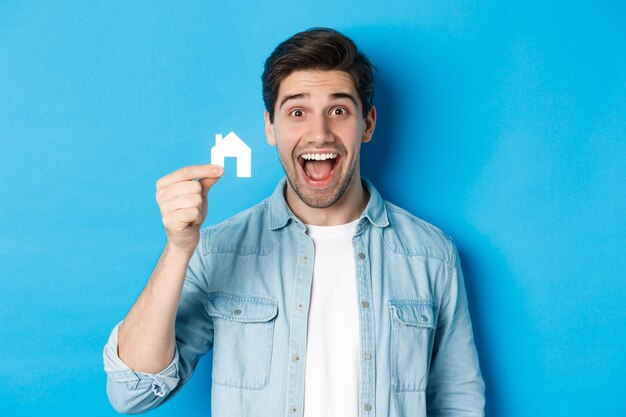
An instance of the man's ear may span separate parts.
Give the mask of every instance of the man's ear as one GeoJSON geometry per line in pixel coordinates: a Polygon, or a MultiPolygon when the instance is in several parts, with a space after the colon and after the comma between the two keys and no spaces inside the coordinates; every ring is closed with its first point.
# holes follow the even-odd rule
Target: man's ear
{"type": "Polygon", "coordinates": [[[365,118],[365,125],[361,141],[365,143],[370,141],[374,132],[376,124],[376,108],[372,105],[368,113],[365,118]]]}
{"type": "Polygon", "coordinates": [[[270,121],[270,117],[269,113],[266,109],[264,112],[265,126],[265,132],[267,141],[270,146],[276,146],[276,143],[274,131],[274,126],[272,122],[270,121]]]}

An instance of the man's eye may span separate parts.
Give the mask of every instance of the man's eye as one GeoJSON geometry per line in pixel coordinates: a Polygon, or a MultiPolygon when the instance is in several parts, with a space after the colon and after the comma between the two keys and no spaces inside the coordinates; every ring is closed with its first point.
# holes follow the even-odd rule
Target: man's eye
{"type": "Polygon", "coordinates": [[[332,110],[332,114],[336,116],[341,116],[346,114],[347,113],[345,109],[343,108],[335,108],[332,110]]]}
{"type": "Polygon", "coordinates": [[[302,117],[304,115],[302,110],[296,109],[291,112],[291,115],[297,117],[302,117]]]}

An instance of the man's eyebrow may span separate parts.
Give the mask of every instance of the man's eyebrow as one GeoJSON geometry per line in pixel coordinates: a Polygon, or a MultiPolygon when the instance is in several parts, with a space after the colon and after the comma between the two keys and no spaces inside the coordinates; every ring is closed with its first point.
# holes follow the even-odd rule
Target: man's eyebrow
{"type": "Polygon", "coordinates": [[[311,96],[307,93],[298,93],[296,94],[288,95],[283,98],[280,103],[279,108],[283,108],[282,107],[286,101],[287,102],[289,100],[305,98],[311,96]]]}
{"type": "Polygon", "coordinates": [[[331,94],[331,97],[334,99],[339,99],[346,98],[352,101],[356,107],[358,107],[358,103],[355,97],[352,94],[340,92],[339,93],[335,93],[331,94]]]}
{"type": "MultiPolygon", "coordinates": [[[[297,94],[286,95],[281,101],[278,108],[281,108],[287,101],[292,100],[306,98],[310,97],[310,93],[295,93],[297,94]]],[[[339,92],[337,93],[332,93],[331,98],[335,100],[340,99],[346,98],[353,102],[356,107],[358,107],[358,102],[356,98],[351,94],[343,92],[339,92]]]]}

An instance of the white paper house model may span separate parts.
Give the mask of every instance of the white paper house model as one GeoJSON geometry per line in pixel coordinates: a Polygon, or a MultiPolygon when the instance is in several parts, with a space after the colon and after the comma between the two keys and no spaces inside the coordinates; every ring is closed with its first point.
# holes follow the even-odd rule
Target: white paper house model
{"type": "Polygon", "coordinates": [[[231,131],[223,138],[221,134],[215,134],[215,144],[211,149],[211,163],[224,167],[224,157],[235,157],[237,161],[237,177],[251,177],[251,148],[240,139],[235,133],[231,131]]]}

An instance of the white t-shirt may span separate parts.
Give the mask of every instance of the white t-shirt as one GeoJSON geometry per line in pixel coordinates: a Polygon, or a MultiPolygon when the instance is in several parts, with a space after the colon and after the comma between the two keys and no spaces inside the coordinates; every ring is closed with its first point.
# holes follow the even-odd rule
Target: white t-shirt
{"type": "Polygon", "coordinates": [[[314,242],[315,256],[308,324],[304,408],[304,417],[358,417],[359,376],[359,324],[355,265],[352,238],[355,232],[358,220],[347,224],[336,226],[317,226],[307,225],[307,232],[314,242]]]}

